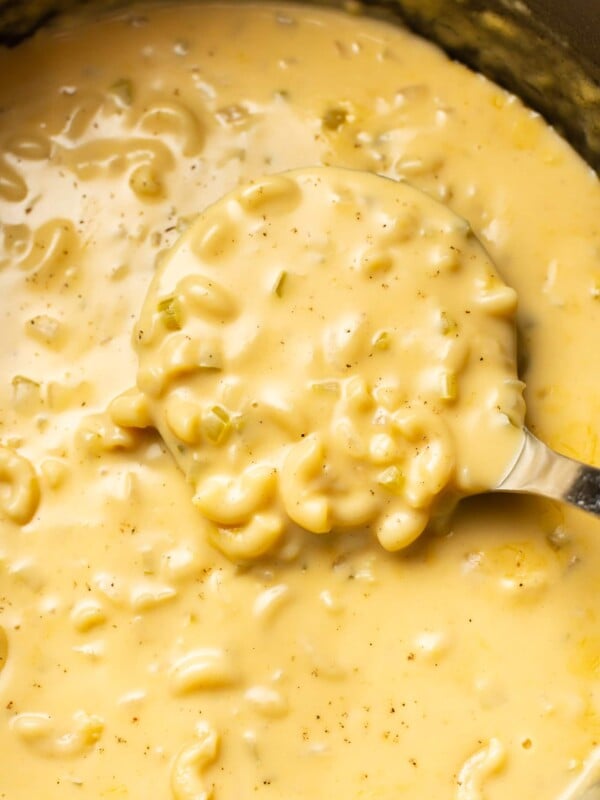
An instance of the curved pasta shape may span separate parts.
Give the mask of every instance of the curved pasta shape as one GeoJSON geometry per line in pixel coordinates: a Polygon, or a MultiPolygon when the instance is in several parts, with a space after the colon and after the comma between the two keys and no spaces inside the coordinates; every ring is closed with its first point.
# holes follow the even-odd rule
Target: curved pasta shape
{"type": "Polygon", "coordinates": [[[258,595],[253,605],[253,616],[263,623],[267,623],[272,620],[282,606],[289,600],[290,590],[286,584],[276,584],[265,589],[258,595]]]}
{"type": "Polygon", "coordinates": [[[404,413],[396,412],[393,416],[394,427],[410,442],[414,444],[416,451],[409,464],[405,493],[409,505],[415,509],[422,509],[429,505],[435,496],[439,494],[449,481],[454,467],[455,456],[449,433],[441,419],[426,411],[404,413]]]}
{"type": "Polygon", "coordinates": [[[498,739],[492,737],[486,747],[478,751],[465,762],[457,777],[458,789],[456,795],[456,800],[484,800],[484,784],[487,778],[496,773],[504,766],[506,759],[505,748],[498,739]]]}
{"type": "Polygon", "coordinates": [[[282,536],[284,529],[283,520],[279,514],[273,513],[258,513],[244,526],[237,528],[215,527],[209,531],[209,541],[230,560],[241,561],[260,557],[272,549],[282,536]]]}
{"type": "Polygon", "coordinates": [[[68,219],[54,218],[43,224],[35,230],[30,247],[26,255],[21,260],[18,265],[20,269],[28,273],[27,280],[30,284],[45,289],[52,283],[65,281],[65,272],[73,263],[81,249],[79,237],[72,222],[68,219]]]}
{"type": "Polygon", "coordinates": [[[225,210],[217,215],[213,213],[207,222],[200,222],[196,230],[192,230],[192,239],[190,243],[191,250],[201,259],[211,261],[223,256],[237,239],[239,232],[235,223],[229,214],[225,210]]]}
{"type": "Polygon", "coordinates": [[[137,380],[138,386],[141,391],[151,396],[160,396],[165,390],[168,384],[183,376],[199,372],[219,371],[222,359],[221,352],[221,343],[217,337],[209,340],[201,340],[197,338],[193,338],[183,333],[173,333],[163,338],[158,354],[158,363],[153,363],[143,370],[139,370],[137,380]]]}
{"type": "Polygon", "coordinates": [[[93,140],[73,148],[63,148],[61,152],[64,163],[82,180],[92,180],[107,175],[120,175],[130,168],[144,163],[152,165],[159,175],[173,168],[174,164],[173,154],[164,143],[152,139],[138,138],[129,139],[118,137],[93,140]]]}
{"type": "Polygon", "coordinates": [[[129,185],[132,190],[140,199],[147,200],[159,200],[164,198],[165,194],[164,182],[160,173],[149,163],[143,163],[134,168],[129,177],[129,185]]]}
{"type": "Polygon", "coordinates": [[[201,648],[191,652],[180,658],[174,663],[170,673],[170,686],[173,693],[177,695],[202,690],[212,689],[231,685],[237,681],[237,673],[228,654],[222,648],[201,648]]]}
{"type": "Polygon", "coordinates": [[[0,197],[9,202],[20,202],[24,200],[28,193],[28,188],[24,179],[18,171],[7,162],[5,158],[0,158],[0,197]]]}
{"type": "Polygon", "coordinates": [[[32,518],[38,507],[40,499],[40,493],[39,482],[34,469],[29,460],[10,449],[5,447],[0,447],[0,482],[8,483],[8,492],[0,497],[0,510],[13,521],[21,525],[28,523],[32,518]]]}
{"type": "Polygon", "coordinates": [[[204,128],[194,111],[186,105],[172,100],[164,100],[157,101],[141,115],[138,121],[138,127],[145,132],[155,136],[170,134],[180,137],[182,141],[182,152],[184,156],[189,157],[197,156],[203,148],[205,136],[204,128]]]}
{"type": "Polygon", "coordinates": [[[266,505],[272,496],[276,485],[276,470],[266,465],[257,465],[246,470],[238,477],[219,475],[213,476],[202,482],[194,496],[194,503],[209,520],[225,526],[244,525],[256,511],[266,505]]]}
{"type": "Polygon", "coordinates": [[[49,137],[34,133],[21,133],[10,137],[5,146],[5,150],[21,159],[37,161],[49,158],[51,151],[51,141],[49,137]]]}
{"type": "Polygon", "coordinates": [[[151,398],[159,397],[163,393],[165,386],[165,374],[163,368],[157,365],[153,365],[144,369],[139,369],[137,377],[137,385],[140,390],[151,398]]]}
{"type": "Polygon", "coordinates": [[[339,496],[331,498],[332,517],[335,525],[343,527],[355,527],[366,523],[371,520],[379,504],[377,499],[368,488],[351,490],[339,496]]]}
{"type": "Polygon", "coordinates": [[[287,700],[281,692],[269,686],[260,685],[256,685],[249,688],[244,694],[244,698],[250,707],[259,715],[267,719],[274,719],[283,717],[288,713],[289,707],[287,700]]]}
{"type": "Polygon", "coordinates": [[[173,800],[210,800],[213,796],[213,788],[206,786],[203,777],[203,772],[205,768],[214,762],[218,755],[219,739],[218,735],[211,726],[201,721],[196,727],[197,741],[183,748],[176,757],[172,767],[171,776],[171,789],[173,800]]]}
{"type": "Polygon", "coordinates": [[[165,339],[160,348],[160,361],[164,372],[165,378],[171,378],[191,372],[193,372],[199,369],[199,358],[201,350],[201,343],[198,339],[194,339],[187,335],[181,333],[179,334],[174,334],[165,339]]]}
{"type": "Polygon", "coordinates": [[[318,433],[313,433],[291,447],[283,463],[280,478],[280,491],[285,510],[292,520],[313,533],[324,533],[330,531],[332,526],[330,503],[325,495],[311,488],[310,483],[319,475],[323,467],[324,449],[322,440],[318,433]]]}
{"type": "Polygon", "coordinates": [[[182,279],[177,283],[176,294],[184,305],[194,312],[211,315],[222,320],[231,319],[236,313],[237,305],[232,294],[213,279],[201,274],[193,274],[182,279]]]}
{"type": "Polygon", "coordinates": [[[415,508],[422,508],[429,504],[434,497],[440,493],[450,478],[454,464],[454,454],[439,438],[432,438],[426,447],[421,448],[409,467],[406,494],[407,499],[410,505],[415,508]]]}
{"type": "Polygon", "coordinates": [[[88,416],[77,431],[77,439],[79,444],[92,455],[98,455],[117,450],[129,450],[135,448],[139,441],[135,431],[123,428],[115,424],[107,414],[97,414],[88,416]]]}
{"type": "Polygon", "coordinates": [[[77,711],[73,716],[73,723],[71,729],[64,732],[59,731],[49,714],[30,712],[17,715],[12,721],[11,726],[21,739],[40,755],[51,758],[72,758],[81,757],[95,745],[101,737],[104,729],[103,719],[95,715],[90,715],[82,711],[77,711]]]}
{"type": "Polygon", "coordinates": [[[152,423],[146,397],[134,386],[113,399],[108,406],[108,412],[115,425],[122,427],[129,427],[143,429],[150,427],[152,423]]]}
{"type": "Polygon", "coordinates": [[[425,511],[411,508],[403,508],[383,517],[376,530],[377,537],[382,546],[389,551],[396,551],[408,546],[414,542],[426,528],[429,518],[425,511]]]}
{"type": "Polygon", "coordinates": [[[61,132],[63,136],[71,141],[75,141],[81,138],[86,132],[91,125],[94,119],[104,104],[105,98],[100,93],[87,91],[79,93],[73,98],[73,104],[67,119],[67,123],[61,132]]]}
{"type": "Polygon", "coordinates": [[[287,177],[278,175],[274,175],[266,177],[244,189],[239,195],[239,203],[245,211],[258,214],[279,212],[288,213],[298,206],[301,199],[301,195],[298,185],[287,177]]]}
{"type": "Polygon", "coordinates": [[[201,414],[197,404],[173,394],[168,400],[165,411],[165,417],[166,423],[170,431],[179,439],[187,445],[194,445],[199,443],[201,439],[201,414]]]}
{"type": "Polygon", "coordinates": [[[172,586],[151,581],[145,581],[131,587],[129,593],[129,607],[136,613],[151,611],[173,600],[177,597],[177,592],[172,586]]]}
{"type": "Polygon", "coordinates": [[[86,598],[75,605],[71,611],[70,616],[71,621],[76,630],[82,633],[86,632],[105,623],[107,618],[106,613],[101,603],[94,599],[88,599],[86,598]]]}

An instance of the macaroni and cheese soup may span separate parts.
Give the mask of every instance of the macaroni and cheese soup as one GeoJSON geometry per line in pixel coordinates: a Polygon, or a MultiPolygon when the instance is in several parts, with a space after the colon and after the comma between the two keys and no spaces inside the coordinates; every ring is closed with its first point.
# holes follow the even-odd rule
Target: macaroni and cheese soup
{"type": "Polygon", "coordinates": [[[485,495],[454,501],[498,483],[520,446],[526,397],[528,426],[554,450],[599,465],[600,191],[597,177],[545,122],[510,95],[401,28],[337,11],[298,6],[180,4],[137,8],[100,21],[66,19],[0,57],[0,799],[319,800],[332,797],[473,800],[580,800],[598,777],[600,734],[599,521],[538,498],[485,495]]]}

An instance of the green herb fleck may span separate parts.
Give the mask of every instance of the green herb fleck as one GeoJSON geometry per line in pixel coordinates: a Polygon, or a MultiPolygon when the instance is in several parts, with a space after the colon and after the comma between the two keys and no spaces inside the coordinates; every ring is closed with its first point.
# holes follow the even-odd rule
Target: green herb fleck
{"type": "Polygon", "coordinates": [[[175,296],[171,296],[164,299],[158,303],[158,311],[161,317],[163,323],[168,330],[180,330],[182,326],[182,315],[180,303],[175,296]]]}

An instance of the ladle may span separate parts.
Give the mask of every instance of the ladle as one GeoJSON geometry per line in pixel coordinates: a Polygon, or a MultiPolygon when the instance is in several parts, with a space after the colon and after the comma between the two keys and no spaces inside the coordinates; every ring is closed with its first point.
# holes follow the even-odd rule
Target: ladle
{"type": "Polygon", "coordinates": [[[284,530],[284,516],[315,534],[350,525],[369,525],[383,546],[392,551],[408,546],[423,530],[438,498],[455,469],[457,497],[485,490],[536,494],[567,503],[600,517],[600,470],[554,452],[523,426],[522,385],[516,374],[514,323],[516,292],[505,284],[466,220],[417,187],[370,173],[333,167],[313,167],[265,177],[237,188],[203,211],[164,258],[150,285],[134,339],[139,358],[138,386],[145,393],[152,420],[181,469],[195,487],[194,503],[218,530],[217,539],[232,557],[240,558],[239,542],[256,540],[244,558],[265,553],[284,530]],[[312,391],[329,386],[327,399],[312,400],[312,391]],[[404,394],[415,391],[417,412],[404,394]],[[232,409],[222,406],[226,386],[232,409]],[[337,458],[346,466],[341,470],[330,466],[337,458]],[[465,413],[454,412],[461,396],[465,413]],[[229,388],[243,386],[239,397],[229,388]]]}
{"type": "Polygon", "coordinates": [[[600,517],[600,469],[591,466],[557,453],[533,435],[526,428],[522,446],[512,466],[495,490],[500,491],[535,494],[564,502],[600,517]]]}

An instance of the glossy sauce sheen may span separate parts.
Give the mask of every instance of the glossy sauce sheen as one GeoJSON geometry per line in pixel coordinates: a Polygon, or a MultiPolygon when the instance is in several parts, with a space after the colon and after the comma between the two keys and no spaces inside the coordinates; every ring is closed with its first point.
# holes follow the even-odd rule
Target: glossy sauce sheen
{"type": "Polygon", "coordinates": [[[390,555],[361,530],[315,538],[292,527],[273,557],[237,567],[209,545],[210,527],[192,504],[194,494],[158,437],[140,426],[144,408],[114,400],[135,385],[138,364],[131,338],[153,275],[170,247],[201,210],[237,186],[281,170],[320,165],[362,169],[412,181],[469,222],[518,296],[528,423],[551,447],[599,465],[600,193],[597,178],[544,123],[495,86],[448,61],[434,47],[382,23],[300,8],[208,7],[138,12],[91,27],[41,35],[14,51],[0,53],[0,267],[1,305],[0,462],[2,527],[0,545],[0,798],[29,798],[225,798],[450,798],[458,800],[555,799],[577,778],[600,737],[598,582],[600,555],[599,523],[547,502],[505,497],[465,501],[445,534],[425,533],[408,551],[390,555]]]}
{"type": "Polygon", "coordinates": [[[465,221],[416,188],[366,172],[318,167],[261,178],[227,195],[200,215],[174,248],[162,256],[133,336],[140,363],[136,388],[117,399],[110,410],[117,425],[145,427],[149,416],[195,490],[193,502],[214,525],[210,540],[232,559],[264,555],[282,540],[291,523],[316,534],[357,527],[373,532],[385,549],[397,550],[412,544],[433,517],[441,524],[441,507],[451,509],[456,497],[496,486],[513,461],[523,438],[523,384],[517,379],[514,319],[516,292],[504,284],[465,221]]]}

